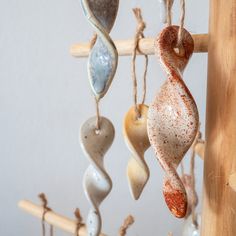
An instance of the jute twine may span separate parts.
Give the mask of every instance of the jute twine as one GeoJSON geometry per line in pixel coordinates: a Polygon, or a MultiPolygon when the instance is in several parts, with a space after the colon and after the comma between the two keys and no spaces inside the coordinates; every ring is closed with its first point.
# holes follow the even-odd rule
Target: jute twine
{"type": "Polygon", "coordinates": [[[75,236],[79,236],[79,229],[86,224],[83,223],[83,219],[80,213],[80,211],[77,207],[74,213],[74,214],[76,218],[76,225],[75,236]]]}
{"type": "MultiPolygon", "coordinates": [[[[48,207],[48,202],[45,194],[43,193],[39,194],[38,196],[40,199],[41,200],[43,209],[43,213],[41,222],[42,226],[42,236],[45,236],[46,235],[45,220],[45,216],[47,212],[52,211],[52,209],[48,207]]],[[[54,226],[50,225],[50,236],[53,236],[53,227],[54,226]]]]}
{"type": "Polygon", "coordinates": [[[129,215],[124,221],[123,225],[121,226],[119,232],[119,236],[125,236],[128,229],[134,222],[135,221],[133,216],[131,215],[129,215]]]}
{"type": "MultiPolygon", "coordinates": [[[[135,64],[136,59],[137,51],[141,52],[140,51],[138,47],[139,45],[139,40],[145,37],[143,32],[146,27],[146,25],[144,21],[142,16],[141,9],[139,8],[135,8],[134,7],[133,12],[137,21],[137,26],[134,38],[134,46],[132,56],[132,64],[131,75],[133,82],[133,97],[136,115],[138,120],[139,117],[140,119],[141,114],[138,107],[137,96],[137,85],[136,66],[136,62],[135,64]]],[[[148,56],[146,55],[144,55],[145,59],[145,64],[143,76],[143,85],[142,100],[142,104],[144,104],[146,96],[146,82],[147,74],[148,60],[148,56]]]]}
{"type": "MultiPolygon", "coordinates": [[[[184,24],[185,18],[185,0],[180,0],[180,6],[181,10],[180,17],[180,21],[178,35],[177,47],[180,48],[182,47],[183,35],[184,24]]],[[[167,22],[167,26],[173,25],[172,24],[172,8],[174,0],[166,0],[167,22]]]]}
{"type": "Polygon", "coordinates": [[[173,25],[172,24],[172,8],[174,0],[166,0],[166,9],[167,15],[166,13],[167,17],[167,21],[165,22],[167,22],[167,26],[173,25]]]}

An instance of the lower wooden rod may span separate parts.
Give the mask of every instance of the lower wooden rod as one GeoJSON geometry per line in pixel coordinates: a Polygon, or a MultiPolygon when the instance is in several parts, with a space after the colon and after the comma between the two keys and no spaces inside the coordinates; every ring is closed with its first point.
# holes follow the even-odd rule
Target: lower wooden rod
{"type": "MultiPolygon", "coordinates": [[[[74,235],[75,235],[76,227],[76,220],[72,220],[66,217],[60,215],[52,211],[50,211],[45,214],[45,222],[46,222],[51,225],[74,235]]],[[[23,200],[18,203],[19,208],[20,208],[25,211],[32,215],[41,219],[42,219],[43,214],[44,210],[43,207],[37,205],[27,200],[23,200]]],[[[87,231],[85,226],[84,226],[79,229],[79,236],[87,236],[87,231]]],[[[100,234],[100,236],[105,236],[104,234],[100,234]]]]}
{"type": "MultiPolygon", "coordinates": [[[[115,43],[119,56],[128,56],[132,55],[134,46],[134,39],[130,39],[128,40],[119,40],[115,41],[115,43]]],[[[192,35],[194,42],[194,52],[199,53],[209,52],[208,51],[208,34],[196,34],[192,35]]],[[[138,54],[140,55],[144,54],[149,55],[153,55],[154,53],[154,44],[155,38],[143,38],[145,39],[140,39],[138,47],[138,54]]],[[[77,43],[79,44],[72,45],[70,49],[70,53],[72,56],[79,57],[86,57],[88,56],[90,51],[91,45],[90,43],[77,43]]]]}

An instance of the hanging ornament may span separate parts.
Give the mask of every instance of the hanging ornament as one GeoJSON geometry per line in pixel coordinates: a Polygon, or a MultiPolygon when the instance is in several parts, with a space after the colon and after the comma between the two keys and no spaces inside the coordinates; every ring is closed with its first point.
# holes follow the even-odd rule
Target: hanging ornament
{"type": "Polygon", "coordinates": [[[148,114],[148,134],[150,142],[161,165],[165,172],[165,176],[163,190],[164,197],[167,205],[171,212],[178,218],[182,218],[186,215],[187,209],[187,197],[185,188],[176,170],[182,159],[192,144],[197,133],[199,118],[196,104],[189,90],[182,79],[182,74],[193,52],[194,46],[193,40],[189,32],[183,28],[184,16],[184,10],[182,9],[181,23],[180,27],[176,26],[168,26],[161,32],[155,44],[155,49],[161,64],[168,76],[166,82],[162,85],[161,89],[150,106],[148,114]]]}
{"type": "Polygon", "coordinates": [[[116,71],[118,58],[118,54],[115,46],[112,40],[109,35],[115,21],[118,9],[119,4],[119,0],[81,0],[82,6],[86,17],[93,27],[98,37],[90,53],[88,60],[88,72],[90,84],[95,97],[99,100],[101,98],[105,95],[114,77],[116,71]]]}
{"type": "Polygon", "coordinates": [[[192,219],[191,215],[189,216],[185,222],[183,229],[183,233],[182,236],[200,236],[200,231],[201,217],[198,213],[196,217],[197,221],[195,225],[192,221],[192,219]]]}
{"type": "Polygon", "coordinates": [[[110,193],[112,186],[112,182],[110,178],[106,172],[104,168],[104,163],[103,159],[105,154],[110,147],[113,141],[115,132],[112,124],[109,120],[104,117],[100,117],[100,128],[97,132],[96,117],[92,117],[83,124],[80,134],[81,144],[84,152],[89,159],[90,165],[86,171],[84,175],[84,189],[87,197],[90,202],[92,207],[88,215],[87,221],[88,233],[89,236],[96,236],[100,234],[101,228],[101,216],[99,210],[99,206],[106,196],[110,193]]]}
{"type": "Polygon", "coordinates": [[[149,178],[149,169],[144,159],[144,154],[146,150],[150,147],[150,143],[148,138],[147,129],[147,118],[148,106],[144,104],[146,95],[146,78],[148,62],[148,58],[145,54],[145,69],[143,77],[143,97],[141,105],[137,103],[137,82],[135,65],[136,53],[138,46],[139,39],[144,38],[143,30],[145,29],[145,24],[142,17],[141,13],[141,9],[135,8],[133,10],[138,23],[135,36],[134,43],[134,48],[132,60],[132,70],[133,90],[134,106],[130,108],[124,119],[123,130],[125,141],[132,155],[128,163],[127,170],[128,180],[131,194],[136,201],[139,198],[149,178]]]}
{"type": "Polygon", "coordinates": [[[91,207],[87,219],[87,230],[89,236],[96,236],[100,235],[102,222],[99,207],[101,203],[111,191],[112,187],[112,182],[105,169],[104,168],[104,156],[112,144],[114,138],[115,132],[113,125],[107,118],[100,116],[99,109],[99,101],[106,93],[112,81],[116,71],[118,58],[117,51],[114,44],[109,35],[111,29],[114,23],[117,13],[119,2],[119,0],[81,0],[83,9],[86,16],[96,31],[97,37],[92,46],[88,61],[88,73],[89,79],[96,103],[96,108],[97,116],[89,119],[83,124],[80,133],[80,139],[82,148],[86,156],[88,157],[90,164],[84,175],[84,190],[91,207]]]}

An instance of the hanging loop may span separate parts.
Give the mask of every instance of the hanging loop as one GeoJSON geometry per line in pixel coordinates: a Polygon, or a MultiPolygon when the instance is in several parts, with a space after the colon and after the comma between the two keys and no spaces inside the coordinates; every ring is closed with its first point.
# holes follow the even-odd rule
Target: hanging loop
{"type": "MultiPolygon", "coordinates": [[[[141,117],[141,114],[138,106],[137,97],[137,83],[136,68],[136,64],[135,64],[137,52],[138,51],[140,52],[139,47],[138,49],[139,40],[145,37],[143,32],[146,27],[146,25],[144,21],[142,16],[141,9],[139,8],[134,8],[133,10],[135,17],[137,21],[137,26],[135,35],[134,40],[134,45],[132,57],[132,72],[131,74],[133,82],[133,98],[135,107],[136,117],[137,119],[141,117]]],[[[144,104],[146,96],[146,80],[147,74],[148,60],[148,56],[146,55],[144,55],[145,59],[145,67],[143,75],[143,89],[142,100],[142,104],[144,104]]]]}

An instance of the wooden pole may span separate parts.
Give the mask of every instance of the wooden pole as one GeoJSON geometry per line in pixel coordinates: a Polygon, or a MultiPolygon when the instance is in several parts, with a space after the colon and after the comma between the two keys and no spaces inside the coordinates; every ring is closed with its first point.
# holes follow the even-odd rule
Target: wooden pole
{"type": "MultiPolygon", "coordinates": [[[[134,46],[134,39],[131,39],[127,40],[119,40],[115,41],[115,44],[118,51],[119,56],[128,56],[132,55],[134,46]]],[[[206,34],[196,34],[191,36],[193,36],[195,46],[194,47],[194,52],[198,52],[200,53],[207,52],[208,50],[208,35],[206,34]]],[[[140,39],[138,47],[139,51],[138,54],[154,55],[154,38],[143,38],[145,39],[140,39]]],[[[72,56],[79,57],[86,57],[89,55],[90,49],[90,43],[80,43],[78,44],[72,45],[71,49],[70,47],[70,52],[72,56]]]]}
{"type": "MultiPolygon", "coordinates": [[[[76,227],[76,221],[65,217],[58,214],[52,211],[50,211],[45,214],[45,221],[55,227],[59,228],[64,231],[72,234],[75,235],[76,227]]],[[[41,219],[44,211],[43,207],[37,205],[31,202],[26,200],[23,200],[18,203],[18,205],[19,207],[32,215],[41,219]]],[[[86,226],[85,228],[84,226],[79,229],[79,236],[87,236],[86,226]]],[[[104,234],[100,234],[100,236],[105,236],[104,234]]]]}
{"type": "Polygon", "coordinates": [[[210,0],[210,13],[208,58],[208,73],[207,96],[206,134],[206,146],[204,162],[204,190],[203,199],[201,236],[236,236],[236,194],[229,184],[231,174],[235,173],[236,169],[236,0],[210,0]]]}

